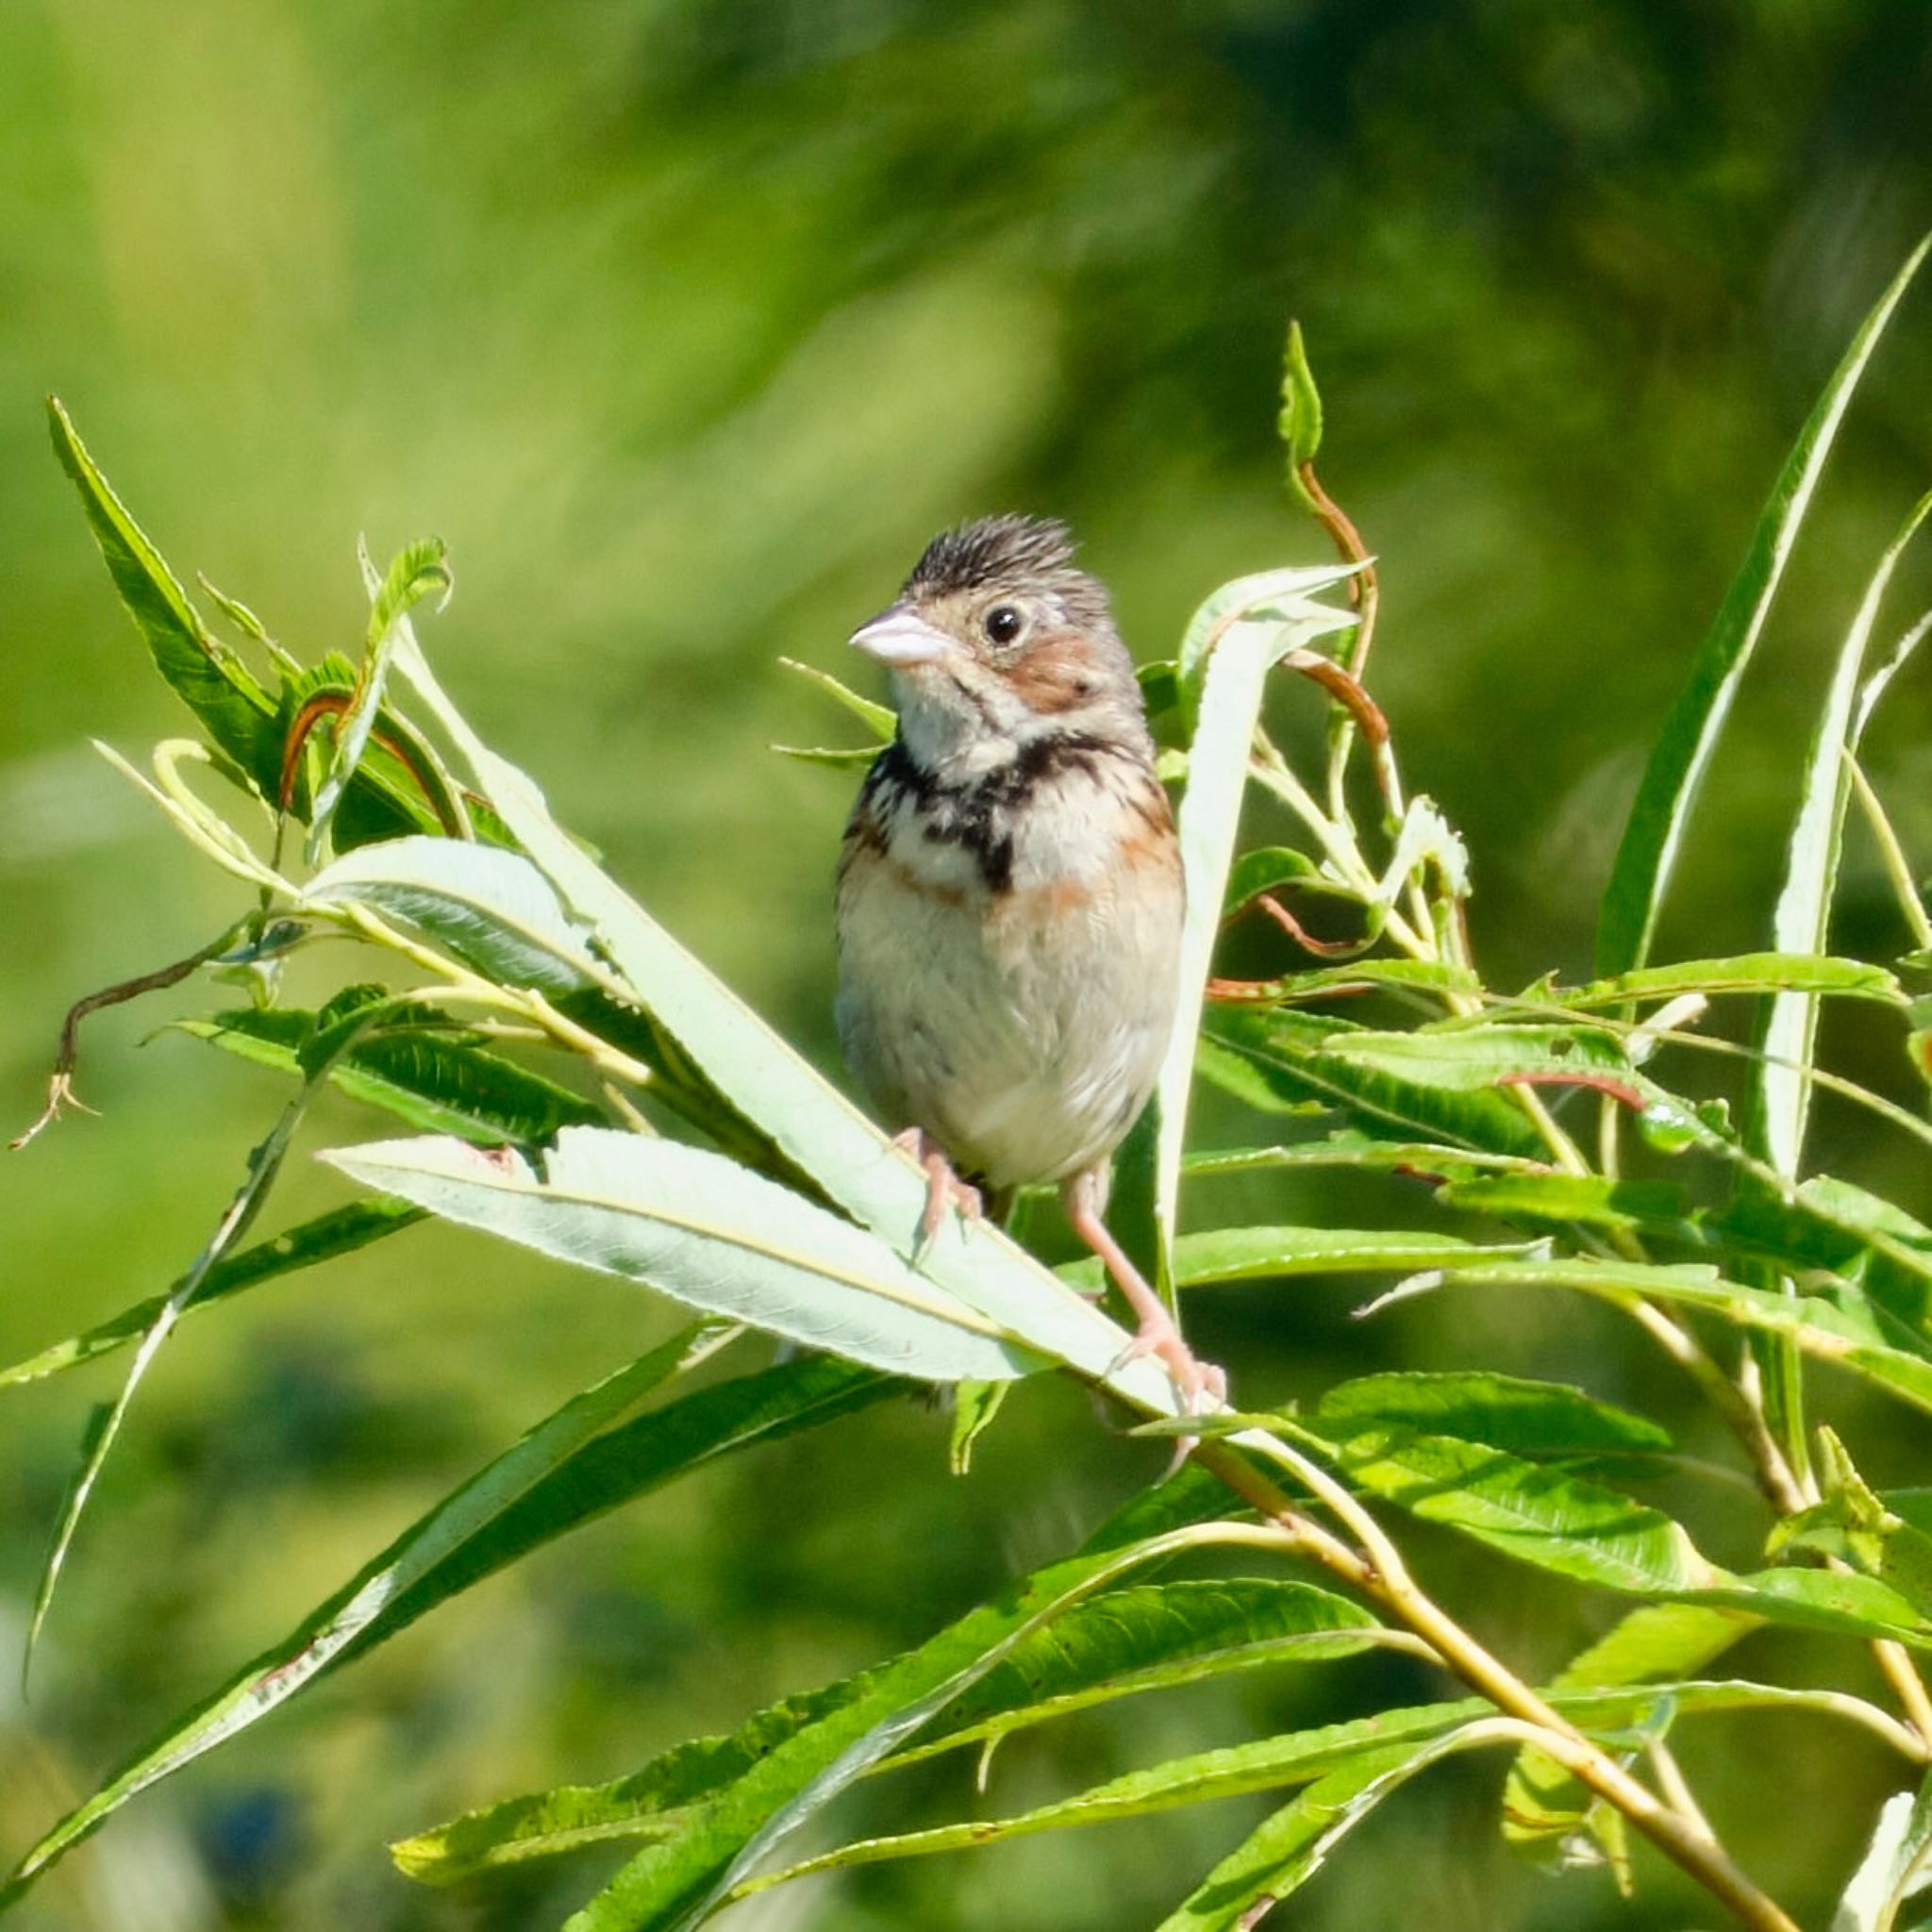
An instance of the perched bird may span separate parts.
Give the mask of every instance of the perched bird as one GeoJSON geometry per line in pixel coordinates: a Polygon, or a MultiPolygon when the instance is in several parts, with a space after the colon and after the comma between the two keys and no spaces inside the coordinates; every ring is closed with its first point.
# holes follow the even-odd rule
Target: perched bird
{"type": "Polygon", "coordinates": [[[1178,844],[1131,659],[1115,628],[1104,586],[1074,564],[1070,534],[1057,522],[1002,515],[935,537],[891,607],[858,629],[850,642],[890,669],[896,703],[897,735],[871,767],[846,828],[838,876],[839,1028],[850,1066],[928,1174],[927,1234],[935,1233],[949,1203],[976,1214],[982,1187],[998,1201],[1018,1185],[1058,1181],[1073,1227],[1101,1258],[1140,1322],[1135,1349],[1163,1360],[1191,1407],[1223,1393],[1221,1372],[1194,1359],[1164,1306],[1103,1223],[1112,1155],[1149,1099],[1174,1021],[1184,891],[1178,844]]]}

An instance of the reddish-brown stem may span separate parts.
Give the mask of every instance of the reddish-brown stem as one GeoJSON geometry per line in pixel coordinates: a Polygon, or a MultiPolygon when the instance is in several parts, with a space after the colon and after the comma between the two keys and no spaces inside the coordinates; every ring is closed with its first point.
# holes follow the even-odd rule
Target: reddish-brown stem
{"type": "Polygon", "coordinates": [[[225,949],[234,937],[231,930],[186,958],[95,991],[72,1004],[64,1018],[49,1083],[47,1103],[40,1118],[8,1143],[13,1152],[25,1147],[55,1118],[64,1104],[89,1110],[73,1091],[72,1074],[77,1060],[78,1030],[85,1019],[93,1012],[176,984],[225,949]]]}
{"type": "Polygon", "coordinates": [[[1354,524],[1320,484],[1311,460],[1305,460],[1298,468],[1297,475],[1316,516],[1344,559],[1360,566],[1349,588],[1350,600],[1358,608],[1359,620],[1347,668],[1358,679],[1370,650],[1379,594],[1377,573],[1354,524]]]}
{"type": "MultiPolygon", "coordinates": [[[[278,808],[286,815],[291,808],[299,773],[301,755],[310,735],[324,718],[341,718],[354,706],[356,692],[318,691],[306,700],[297,711],[285,741],[278,785],[278,808]]],[[[458,836],[460,831],[442,799],[440,787],[435,784],[414,751],[397,737],[377,725],[371,733],[372,740],[399,762],[413,779],[448,836],[458,836]]]]}
{"type": "Polygon", "coordinates": [[[1549,1070],[1515,1072],[1499,1075],[1493,1084],[1500,1087],[1537,1088],[1541,1087],[1585,1088],[1604,1093],[1629,1108],[1641,1112],[1648,1104],[1642,1093],[1633,1086],[1606,1074],[1585,1071],[1573,1072],[1549,1070]]]}

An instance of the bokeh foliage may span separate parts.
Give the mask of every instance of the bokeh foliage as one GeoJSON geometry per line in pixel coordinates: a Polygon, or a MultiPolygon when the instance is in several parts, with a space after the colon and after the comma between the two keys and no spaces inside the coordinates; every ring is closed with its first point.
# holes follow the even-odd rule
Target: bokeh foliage
{"type": "MultiPolygon", "coordinates": [[[[827,869],[846,786],[762,751],[822,720],[775,653],[825,664],[938,522],[1010,503],[1072,516],[1143,656],[1165,653],[1206,586],[1318,541],[1284,508],[1270,420],[1282,315],[1300,312],[1320,355],[1329,418],[1324,470],[1385,558],[1376,691],[1402,728],[1407,764],[1474,838],[1479,944],[1496,974],[1586,963],[1591,910],[1641,758],[1798,416],[1926,206],[1926,52],[1911,5],[1741,6],[1098,8],[185,6],[157,33],[141,9],[84,0],[0,17],[0,616],[10,701],[0,718],[8,1091],[26,1117],[68,993],[206,938],[219,895],[73,743],[172,730],[43,450],[39,393],[62,391],[170,553],[244,592],[309,654],[359,637],[362,603],[340,535],[441,529],[466,565],[442,658],[473,708],[672,924],[829,1063],[827,869]]],[[[152,1813],[151,1826],[29,1907],[45,1924],[527,1923],[532,1898],[425,1903],[360,1850],[484,1795],[607,1768],[912,1639],[1119,1494],[1118,1457],[1058,1417],[1038,1435],[1084,1459],[1039,1469],[1024,1420],[971,1485],[934,1485],[942,1432],[897,1410],[854,1421],[852,1434],[597,1530],[421,1633],[152,1813]],[[908,1471],[856,1512],[812,1499],[859,1464],[908,1471]]],[[[124,1743],[289,1621],[484,1455],[643,1337],[637,1299],[419,1232],[408,1251],[319,1274],[177,1345],[76,1559],[53,1669],[8,1741],[0,1823],[19,1841],[124,1743]]],[[[8,1357],[164,1284],[126,1276],[135,1257],[192,1254],[262,1109],[264,1074],[181,1083],[176,1041],[134,1057],[110,1020],[82,1072],[110,1127],[73,1124],[7,1173],[8,1357]]],[[[1758,942],[1801,746],[1849,589],[1929,469],[1927,331],[1907,318],[1867,390],[1676,902],[1701,953],[1758,942]]],[[[1274,1394],[1424,1357],[1560,1373],[1565,1347],[1605,1393],[1656,1374],[1612,1329],[1559,1340],[1536,1308],[1421,1307],[1351,1328],[1345,1291],[1312,1281],[1198,1318],[1274,1394]]],[[[880,1923],[1114,1924],[1186,1838],[1025,1848],[974,1872],[876,1873],[847,1897],[880,1923]]],[[[1387,1842],[1307,1895],[1321,1924],[1386,1924],[1389,1884],[1430,1885],[1450,1924],[1582,1923],[1578,1893],[1545,1894],[1496,1858],[1433,1884],[1449,1839],[1488,1842],[1481,1773],[1398,1800],[1387,1842]]],[[[72,1405],[26,1392],[0,1483],[6,1590],[21,1615],[72,1447],[72,1405]]],[[[1872,751],[1909,841],[1924,851],[1924,698],[1903,690],[1872,751]]],[[[1499,1635],[1561,1657],[1580,1641],[1568,1597],[1529,1588],[1493,1611],[1499,1635]]],[[[1793,1803],[1876,1777],[1869,1758],[1810,1734],[1780,1761],[1793,1803]]],[[[1742,1816],[1739,1850],[1790,1897],[1849,1844],[1756,1845],[1742,1816]]],[[[1882,928],[1875,868],[1855,845],[1849,922],[1882,928]]],[[[1859,1446],[1886,1475],[1908,1479],[1920,1444],[1872,1429],[1859,1446]]],[[[1303,1691],[1257,1684],[1227,1713],[1238,1735],[1303,1691]]]]}

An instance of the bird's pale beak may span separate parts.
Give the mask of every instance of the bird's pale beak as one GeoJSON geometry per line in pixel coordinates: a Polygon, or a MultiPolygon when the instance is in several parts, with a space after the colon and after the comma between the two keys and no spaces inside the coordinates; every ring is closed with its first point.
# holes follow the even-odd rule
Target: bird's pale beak
{"type": "Polygon", "coordinates": [[[865,624],[851,636],[851,644],[889,667],[901,668],[936,662],[958,648],[953,640],[904,605],[895,605],[865,624]]]}

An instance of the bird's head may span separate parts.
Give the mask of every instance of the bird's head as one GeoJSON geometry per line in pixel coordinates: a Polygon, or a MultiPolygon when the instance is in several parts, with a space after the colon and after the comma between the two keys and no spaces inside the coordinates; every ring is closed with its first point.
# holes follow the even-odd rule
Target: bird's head
{"type": "Polygon", "coordinates": [[[967,774],[1000,763],[1039,737],[1074,730],[1145,751],[1150,743],[1131,658],[1116,632],[1104,586],[1074,565],[1071,535],[1058,522],[1014,516],[983,519],[942,533],[929,543],[891,606],[857,630],[850,641],[891,669],[905,744],[922,767],[967,774]]]}

